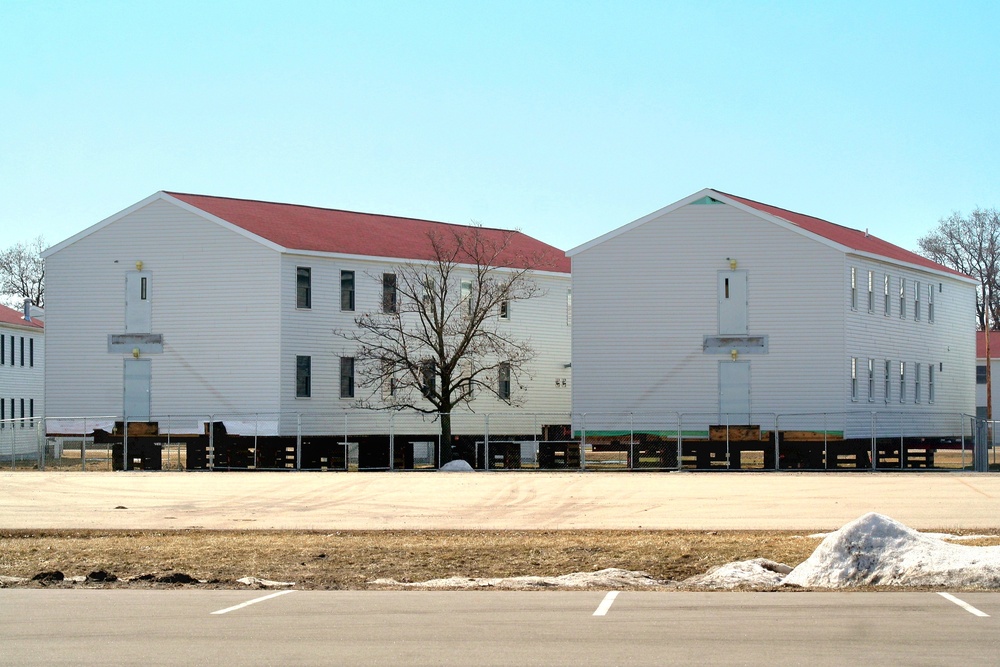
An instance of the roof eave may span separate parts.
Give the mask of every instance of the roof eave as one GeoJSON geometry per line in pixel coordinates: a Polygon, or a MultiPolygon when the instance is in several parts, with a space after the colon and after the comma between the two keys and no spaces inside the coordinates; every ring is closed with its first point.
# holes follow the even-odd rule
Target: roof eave
{"type": "MultiPolygon", "coordinates": [[[[378,262],[395,265],[409,264],[414,265],[431,265],[436,264],[434,260],[414,258],[396,257],[388,257],[373,255],[363,255],[312,250],[292,249],[284,249],[280,252],[288,255],[317,257],[358,261],[378,262]]],[[[533,273],[538,274],[561,276],[570,276],[572,272],[566,271],[548,270],[529,267],[523,267],[533,273]]],[[[518,267],[496,266],[496,270],[522,270],[518,267]]],[[[475,267],[473,264],[459,262],[457,266],[466,267],[475,267]]]]}

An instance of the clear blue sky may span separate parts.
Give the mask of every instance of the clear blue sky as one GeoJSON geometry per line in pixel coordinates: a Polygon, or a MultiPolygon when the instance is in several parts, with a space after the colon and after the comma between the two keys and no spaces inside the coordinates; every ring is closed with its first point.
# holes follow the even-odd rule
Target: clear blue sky
{"type": "Polygon", "coordinates": [[[863,229],[910,249],[950,211],[1000,205],[1000,2],[497,2],[90,2],[0,1],[0,248],[42,234],[51,245],[161,189],[269,200],[519,229],[564,249],[574,247],[707,186],[863,229]]]}

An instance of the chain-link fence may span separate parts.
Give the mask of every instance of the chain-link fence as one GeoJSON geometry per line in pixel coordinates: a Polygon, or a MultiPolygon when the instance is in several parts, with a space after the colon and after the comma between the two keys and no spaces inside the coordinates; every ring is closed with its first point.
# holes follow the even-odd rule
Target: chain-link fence
{"type": "Polygon", "coordinates": [[[462,459],[476,470],[625,470],[640,471],[705,470],[986,470],[997,467],[996,454],[1000,433],[996,423],[954,413],[867,411],[789,414],[660,413],[456,413],[449,415],[348,410],[344,411],[178,415],[155,415],[142,421],[112,416],[17,419],[0,421],[0,469],[105,470],[312,470],[319,471],[436,470],[447,460],[462,459]]]}

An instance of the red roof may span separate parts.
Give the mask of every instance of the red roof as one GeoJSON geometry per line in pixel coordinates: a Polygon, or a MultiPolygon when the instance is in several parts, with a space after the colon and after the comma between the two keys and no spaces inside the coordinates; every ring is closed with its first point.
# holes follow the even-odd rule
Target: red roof
{"type": "Polygon", "coordinates": [[[876,237],[867,232],[846,227],[814,217],[790,211],[719,191],[717,192],[755,209],[782,219],[805,230],[856,251],[877,255],[893,260],[907,263],[964,277],[964,274],[876,237]]]}
{"type": "MultiPolygon", "coordinates": [[[[990,353],[991,359],[996,359],[1000,360],[1000,331],[991,331],[990,342],[990,353]]],[[[976,357],[985,359],[986,355],[986,337],[984,331],[976,331],[976,357]]]]}
{"type": "MultiPolygon", "coordinates": [[[[170,192],[166,192],[171,196],[287,249],[365,256],[423,260],[434,260],[429,233],[449,234],[466,226],[423,220],[289,204],[170,192]]],[[[570,273],[570,262],[563,251],[514,230],[509,245],[498,263],[505,266],[570,273]]],[[[486,237],[499,242],[509,231],[489,228],[481,228],[486,237]]]]}
{"type": "Polygon", "coordinates": [[[43,324],[40,320],[25,321],[23,318],[23,312],[0,304],[0,323],[43,329],[43,324]]]}

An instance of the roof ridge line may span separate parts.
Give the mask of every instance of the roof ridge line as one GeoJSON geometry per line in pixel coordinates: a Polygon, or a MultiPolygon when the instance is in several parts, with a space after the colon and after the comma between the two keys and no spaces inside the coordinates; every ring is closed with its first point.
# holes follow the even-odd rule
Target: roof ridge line
{"type": "MultiPolygon", "coordinates": [[[[844,229],[865,234],[869,237],[878,239],[887,243],[892,243],[872,234],[867,230],[862,230],[814,216],[764,202],[739,195],[729,193],[719,190],[713,188],[714,192],[738,199],[743,200],[796,215],[812,219],[844,229]]],[[[794,221],[788,221],[795,225],[794,221]]]]}
{"type": "MultiPolygon", "coordinates": [[[[173,196],[178,196],[200,197],[233,201],[311,209],[321,211],[344,213],[374,217],[378,217],[420,222],[456,227],[467,227],[478,226],[473,224],[465,224],[390,214],[375,213],[345,209],[304,204],[298,204],[257,199],[202,194],[163,190],[164,193],[173,196]]],[[[497,227],[489,227],[478,225],[485,230],[523,234],[521,230],[497,227]]]]}

